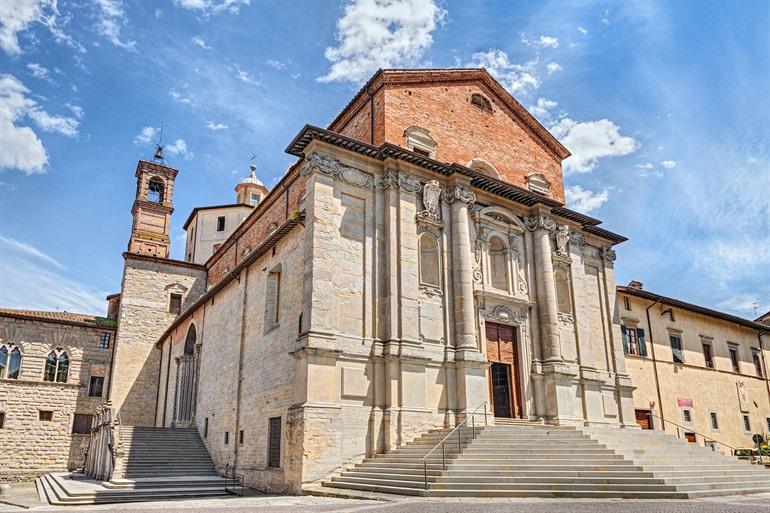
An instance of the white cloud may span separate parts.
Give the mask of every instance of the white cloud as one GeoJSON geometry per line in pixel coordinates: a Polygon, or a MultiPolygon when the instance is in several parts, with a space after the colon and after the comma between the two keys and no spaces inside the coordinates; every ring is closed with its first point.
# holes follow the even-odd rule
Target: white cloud
{"type": "Polygon", "coordinates": [[[67,276],[64,267],[57,260],[27,243],[0,235],[0,288],[4,307],[49,310],[59,309],[76,312],[104,314],[105,309],[104,292],[78,282],[67,276]]]}
{"type": "Polygon", "coordinates": [[[38,79],[47,80],[49,79],[49,70],[43,66],[37,63],[30,63],[26,66],[32,76],[38,79]]]}
{"type": "Polygon", "coordinates": [[[472,55],[473,65],[486,68],[497,80],[513,94],[519,93],[524,94],[537,89],[541,83],[536,73],[537,58],[524,64],[517,64],[511,63],[507,53],[500,50],[492,49],[486,52],[478,52],[472,55]]]}
{"type": "Polygon", "coordinates": [[[663,177],[663,172],[659,170],[655,170],[655,166],[649,162],[638,164],[635,167],[639,170],[638,175],[645,178],[651,176],[658,177],[663,177]]]}
{"type": "Polygon", "coordinates": [[[140,144],[148,144],[153,143],[157,140],[158,132],[159,132],[157,128],[149,126],[143,128],[138,135],[134,137],[134,142],[140,144]]]}
{"type": "Polygon", "coordinates": [[[649,170],[654,168],[654,166],[652,163],[648,162],[645,163],[636,165],[636,168],[645,170],[649,170]]]}
{"type": "Polygon", "coordinates": [[[544,48],[558,48],[559,44],[559,41],[557,37],[541,35],[538,40],[537,44],[544,48]]]}
{"type": "Polygon", "coordinates": [[[362,82],[380,68],[387,68],[415,65],[433,42],[432,33],[447,13],[432,0],[352,0],[345,8],[344,15],[338,20],[336,37],[339,43],[338,47],[327,47],[324,55],[332,64],[327,74],[317,79],[322,82],[341,81],[362,82]]]}
{"type": "Polygon", "coordinates": [[[551,63],[548,63],[546,67],[547,67],[548,74],[551,74],[558,71],[562,71],[563,67],[559,64],[554,62],[549,62],[551,63]]]}
{"type": "Polygon", "coordinates": [[[570,151],[572,155],[564,161],[565,170],[580,173],[590,172],[596,167],[598,160],[607,157],[623,156],[633,153],[638,147],[638,143],[631,137],[621,135],[619,126],[607,119],[584,122],[578,122],[566,117],[549,127],[551,131],[570,151]]]}
{"type": "Polygon", "coordinates": [[[541,119],[545,119],[550,117],[550,111],[559,105],[556,101],[549,100],[543,97],[539,97],[535,105],[530,105],[528,108],[529,112],[535,116],[541,119]]]}
{"type": "Polygon", "coordinates": [[[97,16],[97,20],[96,29],[98,33],[105,37],[114,45],[129,51],[136,51],[136,41],[121,38],[121,29],[125,24],[126,15],[123,6],[122,0],[94,0],[96,5],[99,9],[97,16]]]}
{"type": "Polygon", "coordinates": [[[209,130],[216,131],[229,129],[227,125],[222,123],[213,123],[212,121],[208,121],[206,125],[206,126],[209,130]]]}
{"type": "Polygon", "coordinates": [[[193,104],[193,96],[185,93],[182,93],[173,88],[169,92],[170,96],[176,101],[180,103],[189,104],[193,104]]]}
{"type": "Polygon", "coordinates": [[[0,169],[13,169],[20,170],[28,174],[45,172],[44,168],[48,161],[47,153],[38,135],[30,128],[19,124],[24,118],[32,120],[42,131],[59,133],[71,137],[77,136],[79,121],[71,117],[52,115],[45,111],[31,96],[31,92],[13,75],[0,75],[0,169]]]}
{"type": "Polygon", "coordinates": [[[766,311],[764,305],[768,304],[762,300],[758,294],[737,294],[717,304],[717,308],[729,311],[750,319],[754,319],[766,311]],[[755,305],[757,309],[755,312],[755,305]]]}
{"type": "Polygon", "coordinates": [[[284,63],[278,60],[272,59],[267,59],[266,64],[278,70],[280,70],[285,69],[287,65],[284,63]]]}
{"type": "Polygon", "coordinates": [[[38,23],[48,28],[57,43],[65,43],[81,52],[85,52],[84,47],[74,40],[57,27],[58,12],[55,0],[0,0],[0,48],[9,55],[17,55],[22,53],[18,38],[19,34],[29,29],[33,24],[38,23]]]}
{"type": "Polygon", "coordinates": [[[199,12],[206,17],[226,12],[237,14],[242,5],[249,5],[250,0],[222,0],[218,1],[214,0],[175,0],[175,3],[182,8],[199,12]]]}
{"type": "Polygon", "coordinates": [[[677,162],[673,160],[665,160],[661,162],[662,166],[667,169],[672,169],[676,167],[677,166],[677,162]]]}
{"type": "Polygon", "coordinates": [[[238,79],[245,83],[257,86],[261,86],[263,84],[259,81],[254,79],[244,70],[237,64],[235,65],[236,71],[236,75],[238,79]]]}
{"type": "Polygon", "coordinates": [[[607,189],[597,192],[593,192],[577,185],[565,187],[565,195],[568,208],[587,214],[601,207],[609,198],[609,192],[607,189]]]}
{"type": "Polygon", "coordinates": [[[164,146],[164,149],[168,154],[181,157],[185,160],[191,160],[194,155],[191,151],[189,151],[185,140],[180,138],[171,144],[164,146]]]}
{"type": "Polygon", "coordinates": [[[588,30],[581,26],[578,26],[577,29],[581,34],[586,35],[588,34],[588,30]]]}
{"type": "Polygon", "coordinates": [[[212,49],[212,47],[207,45],[204,39],[200,36],[194,36],[190,39],[194,44],[206,50],[208,50],[212,49]]]}
{"type": "Polygon", "coordinates": [[[68,108],[73,114],[77,119],[82,119],[84,116],[84,110],[79,106],[68,103],[65,103],[64,106],[68,108]]]}

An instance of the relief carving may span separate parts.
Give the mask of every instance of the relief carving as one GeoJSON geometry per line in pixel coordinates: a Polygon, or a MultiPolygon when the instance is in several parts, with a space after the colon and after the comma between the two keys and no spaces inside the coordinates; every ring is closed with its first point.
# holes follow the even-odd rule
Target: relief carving
{"type": "Polygon", "coordinates": [[[548,216],[544,214],[539,214],[525,218],[525,226],[527,230],[531,231],[535,231],[539,229],[544,229],[549,232],[553,232],[556,228],[556,222],[548,216]]]}
{"type": "Polygon", "coordinates": [[[490,321],[511,324],[525,324],[527,320],[527,312],[523,310],[515,310],[503,305],[494,305],[491,309],[483,310],[481,312],[483,318],[490,321]]]}
{"type": "Polygon", "coordinates": [[[476,200],[476,195],[466,186],[461,184],[457,184],[444,191],[444,201],[449,204],[453,204],[455,201],[459,201],[465,204],[468,208],[472,208],[476,200]]]}
{"type": "Polygon", "coordinates": [[[570,239],[569,231],[569,227],[567,225],[563,225],[558,228],[555,236],[556,244],[556,250],[555,254],[560,257],[569,258],[568,244],[570,239]]]}
{"type": "Polygon", "coordinates": [[[576,230],[572,230],[570,233],[570,237],[569,239],[570,243],[578,247],[582,247],[586,245],[586,238],[580,232],[576,230]]]}
{"type": "Polygon", "coordinates": [[[607,247],[602,249],[602,255],[605,261],[610,264],[616,260],[616,253],[611,247],[607,247]]]}
{"type": "Polygon", "coordinates": [[[436,221],[440,221],[441,199],[442,190],[438,181],[432,180],[427,182],[423,188],[423,202],[425,209],[417,215],[417,216],[436,221]]]}
{"type": "Polygon", "coordinates": [[[306,176],[314,172],[318,172],[355,186],[367,189],[373,188],[374,183],[372,175],[355,168],[343,165],[340,161],[329,156],[317,153],[312,153],[306,159],[300,170],[300,176],[306,176]]]}

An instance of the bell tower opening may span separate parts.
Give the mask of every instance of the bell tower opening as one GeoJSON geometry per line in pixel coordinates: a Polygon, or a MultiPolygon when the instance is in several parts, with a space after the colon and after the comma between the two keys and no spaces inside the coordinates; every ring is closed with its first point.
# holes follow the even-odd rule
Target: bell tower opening
{"type": "Polygon", "coordinates": [[[140,160],[136,170],[137,186],[135,198],[132,209],[133,222],[131,235],[128,246],[128,253],[147,255],[162,258],[168,258],[170,251],[170,223],[173,210],[173,186],[178,170],[167,166],[163,163],[140,160]]]}

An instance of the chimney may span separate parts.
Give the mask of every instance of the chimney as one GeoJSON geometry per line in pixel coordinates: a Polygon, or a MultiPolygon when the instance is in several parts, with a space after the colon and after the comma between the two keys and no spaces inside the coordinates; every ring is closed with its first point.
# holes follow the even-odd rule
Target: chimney
{"type": "Polygon", "coordinates": [[[643,290],[643,283],[638,281],[633,280],[632,279],[627,286],[628,288],[633,289],[639,290],[643,290]]]}
{"type": "Polygon", "coordinates": [[[120,306],[121,293],[117,293],[106,297],[108,304],[107,317],[108,319],[117,320],[120,306]]]}

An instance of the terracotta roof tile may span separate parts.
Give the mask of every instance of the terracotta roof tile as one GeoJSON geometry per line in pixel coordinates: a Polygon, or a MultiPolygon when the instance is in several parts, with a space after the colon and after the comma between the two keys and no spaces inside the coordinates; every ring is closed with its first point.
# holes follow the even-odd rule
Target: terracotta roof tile
{"type": "Polygon", "coordinates": [[[60,323],[115,329],[117,326],[117,321],[103,317],[86,314],[56,311],[41,311],[16,309],[0,308],[0,316],[6,316],[26,319],[48,321],[60,323]]]}

